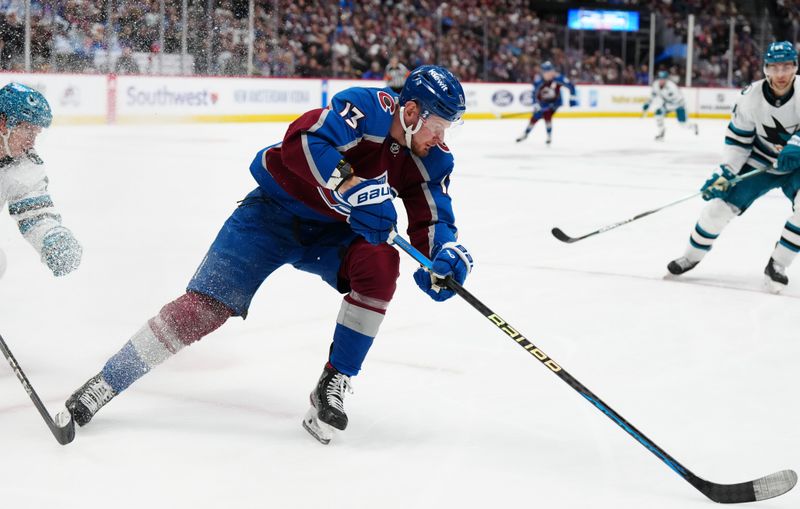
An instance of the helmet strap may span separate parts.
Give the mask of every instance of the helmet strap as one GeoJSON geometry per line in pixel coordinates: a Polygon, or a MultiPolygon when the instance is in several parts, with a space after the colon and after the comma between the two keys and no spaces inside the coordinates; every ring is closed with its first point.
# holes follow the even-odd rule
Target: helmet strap
{"type": "Polygon", "coordinates": [[[9,139],[13,128],[6,126],[6,132],[0,132],[0,138],[2,138],[3,148],[5,152],[5,156],[12,157],[10,148],[9,143],[9,139]]]}
{"type": "Polygon", "coordinates": [[[423,123],[421,115],[419,117],[417,122],[415,126],[408,126],[405,122],[404,117],[405,105],[400,107],[399,113],[401,125],[403,129],[405,139],[406,147],[411,148],[412,136],[418,132],[422,127],[423,123]]]}

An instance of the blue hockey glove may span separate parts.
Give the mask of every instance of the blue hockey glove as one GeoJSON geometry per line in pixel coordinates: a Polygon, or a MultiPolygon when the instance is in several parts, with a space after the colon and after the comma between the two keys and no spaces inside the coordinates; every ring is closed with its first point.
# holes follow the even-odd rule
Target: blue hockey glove
{"type": "Polygon", "coordinates": [[[449,275],[460,284],[463,284],[467,276],[471,272],[473,265],[473,258],[463,245],[453,242],[447,242],[432,260],[432,272],[428,271],[424,268],[419,268],[413,276],[417,285],[435,301],[440,302],[451,298],[455,293],[444,285],[444,279],[449,275]]]}
{"type": "Polygon", "coordinates": [[[703,185],[700,190],[702,191],[702,198],[707,201],[716,198],[723,198],[734,185],[731,181],[735,179],[735,175],[727,165],[720,165],[720,172],[715,172],[703,185]]]}
{"type": "Polygon", "coordinates": [[[350,213],[348,221],[353,231],[363,237],[370,243],[376,245],[386,242],[391,231],[396,230],[397,214],[392,201],[394,196],[385,174],[378,178],[365,180],[357,184],[343,193],[334,192],[334,196],[337,201],[349,209],[350,213]]]}
{"type": "Polygon", "coordinates": [[[82,253],[82,249],[80,245],[69,230],[65,228],[59,228],[48,234],[43,238],[41,251],[42,261],[46,263],[55,276],[63,276],[75,270],[80,264],[82,253]]]}
{"type": "Polygon", "coordinates": [[[794,134],[790,139],[786,145],[779,154],[777,168],[780,173],[790,173],[796,170],[800,169],[800,136],[794,134]]]}
{"type": "Polygon", "coordinates": [[[572,97],[569,101],[569,106],[572,107],[577,107],[579,104],[579,102],[577,98],[576,97],[572,97]]]}

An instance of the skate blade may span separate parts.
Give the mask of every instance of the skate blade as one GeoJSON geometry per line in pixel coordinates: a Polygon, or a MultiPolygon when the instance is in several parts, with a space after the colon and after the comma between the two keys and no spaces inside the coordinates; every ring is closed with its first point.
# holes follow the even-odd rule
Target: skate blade
{"type": "Polygon", "coordinates": [[[306,414],[302,423],[303,426],[306,431],[321,443],[325,445],[329,444],[335,433],[335,428],[334,428],[327,424],[319,421],[317,417],[317,412],[315,408],[311,407],[306,414]]]}
{"type": "Polygon", "coordinates": [[[782,284],[774,281],[767,276],[765,276],[764,283],[765,289],[769,292],[774,294],[778,294],[787,287],[782,284]]]}

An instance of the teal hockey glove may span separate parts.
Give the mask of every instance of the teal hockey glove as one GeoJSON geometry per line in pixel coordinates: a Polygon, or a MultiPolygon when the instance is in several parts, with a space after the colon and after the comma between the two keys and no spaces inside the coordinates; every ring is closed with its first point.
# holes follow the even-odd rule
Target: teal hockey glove
{"type": "Polygon", "coordinates": [[[779,154],[777,168],[780,173],[790,173],[800,168],[800,136],[795,135],[790,138],[787,144],[779,154]]]}
{"type": "Polygon", "coordinates": [[[703,185],[700,190],[703,193],[702,198],[707,201],[716,198],[723,198],[734,185],[732,182],[736,177],[735,175],[727,165],[720,165],[720,172],[715,172],[703,185]]]}
{"type": "Polygon", "coordinates": [[[55,230],[43,237],[41,253],[42,259],[48,266],[55,276],[63,276],[75,270],[80,264],[82,254],[82,250],[81,246],[68,229],[62,227],[55,230]]]}

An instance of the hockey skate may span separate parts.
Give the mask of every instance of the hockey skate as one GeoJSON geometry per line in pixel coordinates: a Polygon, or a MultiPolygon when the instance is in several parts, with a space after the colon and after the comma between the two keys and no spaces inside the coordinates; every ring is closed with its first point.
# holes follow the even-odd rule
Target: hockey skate
{"type": "Polygon", "coordinates": [[[529,133],[527,131],[520,136],[517,139],[516,137],[516,142],[518,143],[523,141],[526,139],[527,139],[529,133]]]}
{"type": "Polygon", "coordinates": [[[770,292],[778,293],[784,289],[788,284],[788,278],[785,272],[785,267],[776,262],[772,257],[768,263],[764,270],[765,278],[765,285],[770,292]]]}
{"type": "Polygon", "coordinates": [[[343,430],[347,427],[348,419],[343,407],[343,402],[345,391],[353,393],[350,383],[350,377],[339,372],[329,363],[327,363],[317,385],[310,395],[311,407],[308,411],[303,421],[303,427],[315,438],[323,444],[328,444],[337,430],[343,430]]]}
{"type": "Polygon", "coordinates": [[[99,373],[90,379],[69,397],[65,404],[66,408],[72,416],[74,420],[79,426],[83,426],[89,422],[99,409],[109,402],[117,394],[105,380],[101,373],[99,373]]]}
{"type": "Polygon", "coordinates": [[[551,145],[551,142],[552,140],[550,136],[549,135],[546,139],[546,145],[549,146],[551,145]]]}
{"type": "Polygon", "coordinates": [[[662,130],[658,132],[654,139],[656,141],[663,141],[664,139],[665,134],[665,130],[662,130]]]}
{"type": "Polygon", "coordinates": [[[685,257],[681,257],[670,262],[667,267],[669,272],[674,275],[679,275],[689,271],[693,269],[700,261],[692,261],[685,257]]]}
{"type": "Polygon", "coordinates": [[[696,136],[699,135],[699,128],[698,124],[693,124],[693,129],[694,133],[696,136]]]}

